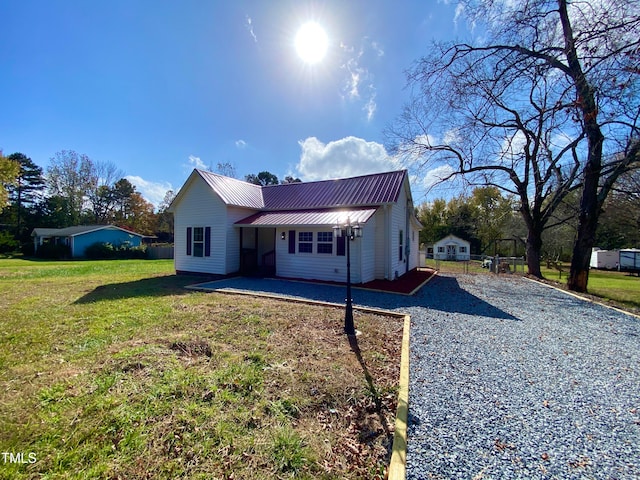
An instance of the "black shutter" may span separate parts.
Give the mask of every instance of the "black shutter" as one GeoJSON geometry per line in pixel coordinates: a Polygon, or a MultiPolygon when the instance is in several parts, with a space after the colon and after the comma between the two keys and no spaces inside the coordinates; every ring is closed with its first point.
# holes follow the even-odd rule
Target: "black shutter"
{"type": "Polygon", "coordinates": [[[295,254],[296,248],[295,250],[296,244],[296,231],[294,230],[289,230],[288,235],[289,235],[288,252],[290,254],[295,254]]]}
{"type": "Polygon", "coordinates": [[[205,227],[205,234],[204,243],[205,241],[204,250],[204,256],[208,257],[209,256],[211,255],[211,227],[205,227]]]}
{"type": "Polygon", "coordinates": [[[191,254],[192,256],[192,228],[187,226],[186,239],[187,244],[186,249],[186,255],[190,256],[191,254]]]}
{"type": "Polygon", "coordinates": [[[346,234],[341,235],[343,236],[337,237],[336,238],[336,252],[337,256],[345,256],[346,248],[346,238],[347,240],[346,234]]]}

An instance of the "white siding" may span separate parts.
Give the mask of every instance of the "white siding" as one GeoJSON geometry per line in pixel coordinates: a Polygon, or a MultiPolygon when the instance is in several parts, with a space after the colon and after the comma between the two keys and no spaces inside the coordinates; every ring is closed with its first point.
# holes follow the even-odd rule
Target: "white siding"
{"type": "MultiPolygon", "coordinates": [[[[346,256],[337,256],[336,251],[336,239],[333,240],[333,254],[316,254],[317,242],[317,231],[331,231],[327,228],[295,227],[296,235],[301,231],[313,232],[314,244],[314,253],[298,253],[298,239],[296,238],[296,253],[292,254],[288,253],[289,239],[289,230],[295,229],[281,227],[276,230],[276,274],[281,277],[292,278],[299,278],[340,282],[346,282],[346,256]],[[281,233],[285,232],[285,240],[281,240],[281,233]]],[[[360,256],[361,252],[361,243],[364,237],[350,242],[351,256],[351,283],[362,283],[360,256]]]]}
{"type": "Polygon", "coordinates": [[[433,249],[434,255],[434,259],[444,260],[448,260],[448,247],[450,246],[455,249],[455,260],[465,261],[470,259],[470,243],[453,235],[449,235],[435,243],[433,249]],[[466,252],[461,253],[459,250],[461,246],[466,247],[466,252]],[[437,251],[441,247],[445,250],[442,252],[437,251]]]}
{"type": "Polygon", "coordinates": [[[386,207],[383,206],[379,208],[371,220],[375,220],[375,260],[374,279],[383,279],[387,278],[389,252],[388,237],[389,229],[387,223],[386,207]]]}
{"type": "Polygon", "coordinates": [[[420,265],[420,230],[418,225],[418,221],[413,217],[410,222],[411,228],[410,240],[411,242],[411,252],[409,252],[409,270],[420,267],[424,267],[424,265],[420,265]]]}
{"type": "Polygon", "coordinates": [[[184,186],[185,192],[178,204],[174,206],[175,230],[175,267],[176,271],[218,274],[226,274],[238,270],[239,260],[238,229],[232,226],[235,221],[249,215],[254,212],[248,209],[230,208],[231,213],[227,213],[228,207],[199,176],[194,176],[192,182],[184,186]],[[211,255],[200,257],[186,255],[187,249],[187,227],[211,227],[211,255]]]}
{"type": "Polygon", "coordinates": [[[368,221],[363,230],[363,237],[351,243],[360,243],[361,253],[361,265],[360,282],[365,283],[375,279],[376,269],[376,218],[375,216],[368,221]]]}
{"type": "Polygon", "coordinates": [[[407,232],[406,202],[407,198],[405,190],[403,189],[396,204],[392,205],[391,210],[391,227],[390,231],[391,249],[391,267],[390,278],[394,279],[397,271],[398,276],[405,274],[407,268],[406,263],[405,252],[407,232]],[[402,257],[400,260],[399,253],[400,242],[399,238],[401,230],[403,234],[403,248],[402,257]]]}
{"type": "Polygon", "coordinates": [[[412,220],[411,225],[411,235],[410,239],[411,243],[411,248],[409,258],[409,266],[410,270],[425,265],[419,265],[419,229],[412,220]]]}

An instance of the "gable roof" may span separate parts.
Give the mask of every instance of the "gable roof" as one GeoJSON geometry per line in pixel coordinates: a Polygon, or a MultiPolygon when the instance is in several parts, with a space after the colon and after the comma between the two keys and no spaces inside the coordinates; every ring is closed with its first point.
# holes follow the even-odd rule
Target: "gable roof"
{"type": "Polygon", "coordinates": [[[259,209],[264,208],[264,202],[262,196],[262,186],[254,184],[206,171],[195,169],[197,173],[222,200],[224,204],[259,209]]]}
{"type": "Polygon", "coordinates": [[[396,202],[402,190],[407,174],[406,170],[401,170],[339,179],[265,186],[261,186],[206,171],[195,169],[172,203],[172,207],[191,181],[196,175],[202,178],[206,183],[220,198],[225,204],[259,210],[280,211],[319,208],[356,207],[375,206],[396,202]]]}
{"type": "Polygon", "coordinates": [[[270,210],[279,210],[360,206],[374,206],[396,202],[400,194],[406,174],[405,170],[389,172],[339,179],[312,182],[283,184],[263,187],[264,206],[270,210]]]}
{"type": "Polygon", "coordinates": [[[452,234],[448,234],[448,235],[442,238],[435,242],[434,241],[434,245],[439,244],[445,242],[454,243],[460,245],[464,245],[465,244],[469,246],[470,242],[457,236],[452,234]]]}
{"type": "Polygon", "coordinates": [[[58,229],[56,228],[35,228],[30,236],[48,236],[63,237],[76,236],[105,229],[115,229],[120,230],[132,235],[142,237],[143,235],[137,233],[114,225],[83,225],[79,226],[75,226],[58,229]]]}

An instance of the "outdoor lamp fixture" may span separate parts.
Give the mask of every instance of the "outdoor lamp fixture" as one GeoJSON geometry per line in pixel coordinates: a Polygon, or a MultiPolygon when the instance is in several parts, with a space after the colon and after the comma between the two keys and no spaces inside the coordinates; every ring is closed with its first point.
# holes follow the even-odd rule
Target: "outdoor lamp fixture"
{"type": "Polygon", "coordinates": [[[350,218],[347,218],[346,223],[342,224],[338,223],[332,227],[336,238],[345,236],[346,238],[347,280],[347,293],[345,315],[345,319],[344,332],[348,335],[355,335],[356,333],[354,325],[351,292],[350,259],[350,241],[362,237],[362,228],[359,223],[351,224],[350,218]]]}
{"type": "Polygon", "coordinates": [[[285,231],[282,231],[281,234],[281,240],[285,240],[286,239],[286,235],[285,231]]]}

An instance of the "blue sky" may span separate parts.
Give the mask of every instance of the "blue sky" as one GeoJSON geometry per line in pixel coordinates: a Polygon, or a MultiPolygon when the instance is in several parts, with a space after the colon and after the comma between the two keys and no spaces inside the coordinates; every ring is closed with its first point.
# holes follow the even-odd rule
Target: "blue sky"
{"type": "MultiPolygon", "coordinates": [[[[400,113],[407,96],[405,70],[428,49],[431,41],[461,37],[454,0],[381,1],[377,0],[332,1],[98,0],[0,0],[2,35],[0,42],[0,96],[3,113],[0,117],[0,148],[7,154],[22,152],[46,169],[50,158],[58,151],[67,149],[86,154],[95,161],[114,162],[149,200],[157,205],[168,189],[178,189],[194,167],[214,169],[218,163],[232,163],[239,178],[267,169],[281,178],[289,174],[307,181],[392,170],[399,166],[384,148],[384,130],[400,113]],[[325,29],[329,44],[325,58],[310,66],[296,52],[294,40],[300,25],[313,20],[325,29]]],[[[424,200],[422,186],[414,184],[415,201],[424,200]]]]}

